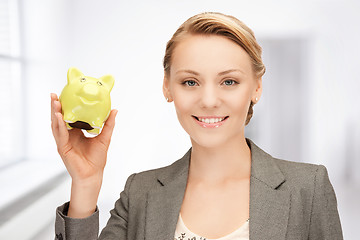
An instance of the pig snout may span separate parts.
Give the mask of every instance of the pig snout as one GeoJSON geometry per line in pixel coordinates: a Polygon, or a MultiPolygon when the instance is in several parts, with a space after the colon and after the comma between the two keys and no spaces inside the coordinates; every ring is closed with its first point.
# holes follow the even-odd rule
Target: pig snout
{"type": "Polygon", "coordinates": [[[98,86],[94,84],[85,84],[81,90],[80,93],[81,96],[87,100],[92,101],[100,100],[100,92],[98,86]]]}

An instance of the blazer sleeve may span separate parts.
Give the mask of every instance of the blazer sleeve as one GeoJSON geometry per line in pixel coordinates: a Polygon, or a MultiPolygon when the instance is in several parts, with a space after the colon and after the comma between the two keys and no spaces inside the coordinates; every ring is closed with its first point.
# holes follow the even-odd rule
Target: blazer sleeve
{"type": "Polygon", "coordinates": [[[124,190],[120,194],[120,198],[115,203],[115,207],[110,212],[111,216],[98,239],[99,228],[99,211],[98,206],[92,215],[86,218],[78,219],[67,217],[69,202],[57,207],[56,211],[55,230],[55,240],[94,240],[99,239],[104,240],[112,239],[127,240],[127,227],[128,211],[129,201],[128,196],[130,185],[135,174],[133,174],[127,178],[124,190]]]}
{"type": "Polygon", "coordinates": [[[332,185],[329,179],[327,170],[325,166],[319,165],[316,172],[314,192],[312,206],[310,225],[309,240],[342,240],[343,238],[342,230],[339,216],[337,206],[337,201],[335,193],[332,185]]]}

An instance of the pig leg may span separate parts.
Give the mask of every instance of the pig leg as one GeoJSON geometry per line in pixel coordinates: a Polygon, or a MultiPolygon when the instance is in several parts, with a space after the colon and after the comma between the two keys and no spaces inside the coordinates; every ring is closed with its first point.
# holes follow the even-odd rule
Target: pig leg
{"type": "Polygon", "coordinates": [[[66,122],[67,129],[70,130],[73,128],[68,124],[70,123],[66,122]]]}
{"type": "Polygon", "coordinates": [[[90,130],[87,130],[87,132],[94,135],[98,135],[100,132],[100,128],[94,128],[90,130]]]}
{"type": "Polygon", "coordinates": [[[71,111],[67,111],[69,112],[64,112],[64,120],[66,123],[67,129],[69,130],[73,128],[73,127],[70,126],[69,123],[74,123],[76,120],[75,116],[73,115],[71,111]]]}
{"type": "Polygon", "coordinates": [[[92,127],[94,128],[92,130],[88,130],[89,133],[98,135],[100,133],[100,129],[101,129],[103,125],[103,121],[99,118],[97,118],[93,123],[92,127]]]}

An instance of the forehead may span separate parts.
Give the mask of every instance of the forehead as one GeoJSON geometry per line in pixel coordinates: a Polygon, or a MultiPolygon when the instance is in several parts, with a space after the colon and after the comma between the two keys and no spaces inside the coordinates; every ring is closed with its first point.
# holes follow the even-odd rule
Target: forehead
{"type": "Polygon", "coordinates": [[[252,71],[252,67],[250,57],[243,48],[233,41],[223,36],[215,35],[188,35],[178,43],[174,50],[172,57],[172,61],[171,72],[176,71],[181,68],[186,68],[201,71],[207,71],[211,70],[220,72],[232,68],[240,68],[242,71],[250,74],[252,71]]]}

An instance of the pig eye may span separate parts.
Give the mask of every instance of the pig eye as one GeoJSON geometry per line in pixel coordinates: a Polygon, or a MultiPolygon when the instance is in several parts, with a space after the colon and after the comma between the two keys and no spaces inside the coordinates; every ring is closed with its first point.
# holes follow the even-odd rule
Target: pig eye
{"type": "Polygon", "coordinates": [[[100,86],[104,85],[99,81],[96,83],[100,86]]]}
{"type": "Polygon", "coordinates": [[[84,82],[87,80],[85,78],[80,78],[82,79],[79,81],[84,82]]]}

